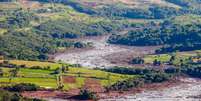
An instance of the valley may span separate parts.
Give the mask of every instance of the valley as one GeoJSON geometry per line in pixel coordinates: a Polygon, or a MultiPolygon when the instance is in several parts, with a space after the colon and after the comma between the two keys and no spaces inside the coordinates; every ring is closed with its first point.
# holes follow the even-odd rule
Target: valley
{"type": "Polygon", "coordinates": [[[115,66],[129,66],[128,62],[134,57],[136,57],[154,53],[155,49],[157,49],[157,47],[131,47],[119,45],[115,45],[109,44],[107,43],[108,35],[107,36],[97,37],[92,37],[81,40],[84,42],[92,42],[94,47],[91,49],[85,51],[79,50],[81,51],[71,51],[69,52],[67,51],[56,56],[55,55],[55,60],[58,61],[60,61],[72,64],[79,64],[82,66],[92,68],[107,68],[115,66]],[[112,62],[115,61],[116,61],[116,63],[112,62]]]}
{"type": "Polygon", "coordinates": [[[81,101],[162,101],[201,101],[201,37],[201,4],[200,0],[109,0],[0,0],[0,95],[0,101],[81,101]]]}

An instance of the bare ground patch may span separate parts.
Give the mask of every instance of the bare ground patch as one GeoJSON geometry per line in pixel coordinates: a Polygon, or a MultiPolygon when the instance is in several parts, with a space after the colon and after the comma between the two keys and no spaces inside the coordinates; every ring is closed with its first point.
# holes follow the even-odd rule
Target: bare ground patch
{"type": "Polygon", "coordinates": [[[76,83],[76,77],[70,76],[64,76],[63,79],[64,83],[76,83]]]}
{"type": "Polygon", "coordinates": [[[97,93],[101,93],[105,91],[104,87],[102,86],[99,80],[93,79],[86,79],[85,82],[84,88],[85,88],[93,92],[97,93]]]}

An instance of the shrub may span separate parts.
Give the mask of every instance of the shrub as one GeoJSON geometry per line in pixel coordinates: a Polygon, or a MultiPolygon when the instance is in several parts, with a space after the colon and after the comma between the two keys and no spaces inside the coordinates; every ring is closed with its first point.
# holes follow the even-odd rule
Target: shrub
{"type": "Polygon", "coordinates": [[[169,80],[169,75],[168,75],[164,73],[150,73],[152,74],[147,74],[142,77],[144,78],[146,83],[158,83],[163,82],[169,80]]]}
{"type": "Polygon", "coordinates": [[[144,64],[144,60],[142,58],[138,57],[136,58],[135,58],[130,62],[133,64],[144,64]]]}
{"type": "Polygon", "coordinates": [[[91,99],[95,100],[96,98],[96,97],[95,93],[92,92],[86,89],[81,89],[79,95],[79,99],[83,100],[87,100],[91,99]]]}
{"type": "Polygon", "coordinates": [[[0,92],[0,101],[21,101],[22,100],[22,96],[20,94],[16,93],[12,93],[7,91],[1,90],[0,89],[1,94],[0,92]]]}
{"type": "Polygon", "coordinates": [[[26,83],[22,83],[18,84],[4,88],[10,91],[18,92],[29,91],[37,91],[39,88],[40,87],[34,84],[26,83]]]}
{"type": "Polygon", "coordinates": [[[42,100],[34,98],[33,99],[29,98],[24,98],[18,93],[9,92],[4,90],[0,90],[0,101],[45,101],[43,100],[42,100]]]}

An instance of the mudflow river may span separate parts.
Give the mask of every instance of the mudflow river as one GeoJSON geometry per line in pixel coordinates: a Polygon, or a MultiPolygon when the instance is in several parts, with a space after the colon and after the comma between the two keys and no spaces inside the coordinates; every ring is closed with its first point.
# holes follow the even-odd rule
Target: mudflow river
{"type": "MultiPolygon", "coordinates": [[[[64,62],[74,64],[80,64],[85,67],[92,68],[97,67],[102,68],[119,65],[122,65],[117,62],[118,63],[113,63],[109,60],[120,57],[121,58],[127,58],[123,56],[131,56],[129,55],[138,56],[152,53],[154,52],[154,48],[150,47],[128,47],[115,45],[111,45],[106,42],[108,36],[103,36],[105,37],[97,38],[92,38],[84,39],[83,41],[87,42],[91,42],[94,44],[94,48],[84,51],[72,51],[63,53],[56,56],[55,59],[56,61],[61,60],[64,62]]],[[[183,79],[184,83],[181,84],[173,87],[167,88],[162,89],[164,90],[145,91],[134,95],[130,95],[122,97],[111,99],[105,99],[102,101],[201,101],[201,80],[199,80],[188,78],[183,79]]]]}
{"type": "Polygon", "coordinates": [[[95,48],[84,51],[77,51],[73,52],[73,51],[68,52],[68,51],[62,54],[57,55],[55,58],[56,61],[60,60],[67,63],[76,64],[80,64],[85,67],[93,68],[97,67],[101,68],[113,66],[116,66],[123,65],[119,62],[123,62],[118,60],[119,59],[127,58],[127,56],[132,56],[134,57],[146,54],[154,53],[155,47],[133,47],[117,45],[112,45],[107,43],[108,36],[102,36],[104,37],[95,38],[91,38],[83,39],[84,42],[92,42],[94,47],[95,48]],[[112,63],[110,60],[114,59],[114,61],[116,57],[117,61],[116,63],[112,63]]]}
{"type": "Polygon", "coordinates": [[[201,101],[201,80],[199,80],[192,78],[185,78],[181,80],[183,81],[183,83],[175,86],[173,87],[165,88],[161,90],[144,91],[144,92],[136,94],[137,95],[130,95],[122,97],[117,98],[105,99],[100,101],[201,101]]]}

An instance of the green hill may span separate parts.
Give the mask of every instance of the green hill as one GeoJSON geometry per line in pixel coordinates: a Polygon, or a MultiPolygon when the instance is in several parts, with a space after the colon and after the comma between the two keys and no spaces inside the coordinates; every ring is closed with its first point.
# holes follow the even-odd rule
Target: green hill
{"type": "MultiPolygon", "coordinates": [[[[158,21],[156,19],[164,20],[169,19],[169,22],[176,23],[190,24],[194,22],[198,22],[200,11],[199,5],[200,1],[196,0],[191,0],[192,2],[185,0],[175,0],[177,1],[169,0],[164,1],[162,0],[153,0],[151,1],[147,0],[143,1],[139,0],[134,1],[132,0],[113,0],[111,1],[105,0],[101,2],[98,0],[54,0],[55,2],[48,0],[37,0],[31,1],[25,0],[9,1],[1,0],[0,7],[0,44],[1,42],[0,50],[0,54],[1,54],[9,58],[23,59],[30,60],[45,60],[48,58],[48,54],[51,54],[57,52],[59,48],[63,48],[74,47],[75,41],[69,41],[68,39],[84,37],[85,36],[94,36],[103,35],[107,33],[116,33],[120,30],[127,28],[136,28],[136,23],[142,22],[140,26],[147,26],[143,23],[158,21]],[[188,15],[194,16],[193,18],[189,17],[185,17],[188,15]],[[189,21],[184,21],[186,19],[189,21]]],[[[172,41],[169,40],[175,39],[174,31],[170,34],[165,35],[161,35],[160,30],[167,32],[168,29],[162,29],[163,27],[158,28],[158,26],[154,26],[150,25],[152,26],[147,28],[142,27],[143,30],[148,30],[149,34],[145,34],[142,30],[140,35],[133,33],[122,37],[112,36],[109,41],[112,43],[123,43],[131,45],[140,45],[136,43],[139,43],[142,45],[161,45],[168,44],[172,41]],[[140,37],[131,38],[135,36],[139,36],[140,37]],[[155,30],[160,32],[155,33],[155,30]],[[121,42],[118,40],[125,40],[121,42]],[[146,41],[139,41],[144,40],[146,41]]],[[[178,42],[178,44],[183,44],[183,40],[182,42],[178,42]]],[[[181,33],[181,38],[183,35],[181,33]]],[[[176,26],[179,27],[184,27],[180,26],[176,26]]],[[[182,28],[176,29],[178,30],[182,28]]]]}

